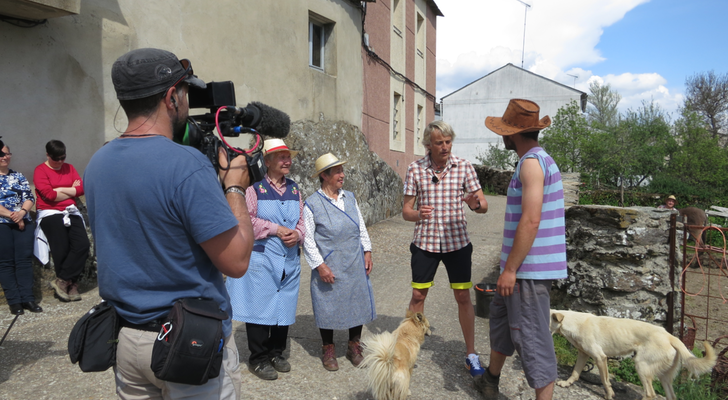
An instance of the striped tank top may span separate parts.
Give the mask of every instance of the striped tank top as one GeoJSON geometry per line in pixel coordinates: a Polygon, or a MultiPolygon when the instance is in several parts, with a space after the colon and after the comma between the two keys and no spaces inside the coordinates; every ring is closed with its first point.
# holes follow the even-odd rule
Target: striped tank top
{"type": "Polygon", "coordinates": [[[522,183],[520,179],[521,166],[526,159],[533,158],[538,160],[544,173],[544,188],[541,218],[537,235],[529,252],[517,273],[517,279],[547,280],[556,279],[563,279],[567,277],[564,206],[564,195],[560,172],[554,160],[540,147],[533,147],[521,158],[508,187],[504,232],[500,264],[502,273],[509,254],[512,248],[517,226],[522,216],[522,183]]]}

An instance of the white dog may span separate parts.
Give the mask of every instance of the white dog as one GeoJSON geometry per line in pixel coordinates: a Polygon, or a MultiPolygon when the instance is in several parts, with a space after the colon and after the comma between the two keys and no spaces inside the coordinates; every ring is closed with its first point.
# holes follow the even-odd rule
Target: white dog
{"type": "Polygon", "coordinates": [[[597,316],[591,314],[569,311],[551,310],[550,329],[551,333],[559,333],[579,350],[578,358],[571,376],[568,380],[555,382],[562,387],[567,387],[579,379],[580,374],[589,358],[593,358],[598,368],[602,382],[606,392],[606,399],[612,399],[614,395],[609,379],[607,364],[607,358],[634,354],[634,364],[645,392],[643,399],[654,399],[656,395],[652,385],[653,378],[657,375],[665,390],[667,400],[677,400],[672,384],[682,362],[693,375],[698,376],[712,370],[716,362],[716,354],[708,342],[704,342],[706,355],[703,359],[695,357],[680,340],[667,332],[664,328],[636,320],[597,316]]]}

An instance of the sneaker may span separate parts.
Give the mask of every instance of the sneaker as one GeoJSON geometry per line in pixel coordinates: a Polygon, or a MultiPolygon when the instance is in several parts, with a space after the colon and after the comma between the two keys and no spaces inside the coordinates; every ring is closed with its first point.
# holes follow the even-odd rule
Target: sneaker
{"type": "Polygon", "coordinates": [[[500,376],[493,376],[486,367],[485,373],[475,378],[475,386],[481,393],[486,400],[494,400],[498,399],[499,391],[499,382],[500,376]]]}
{"type": "Polygon", "coordinates": [[[248,366],[249,371],[259,378],[265,380],[275,380],[278,378],[278,374],[269,360],[253,365],[252,364],[248,366]]]}
{"type": "Polygon", "coordinates": [[[82,299],[79,292],[78,291],[78,284],[75,282],[69,284],[68,287],[68,295],[71,301],[78,301],[82,300],[82,299]]]}
{"type": "Polygon", "coordinates": [[[480,363],[478,355],[474,354],[469,354],[466,358],[466,368],[469,370],[472,377],[476,377],[481,375],[485,372],[480,363]]]}
{"type": "Polygon", "coordinates": [[[54,279],[56,280],[51,281],[50,285],[54,290],[57,297],[62,301],[67,302],[72,301],[68,293],[68,288],[71,283],[68,281],[63,280],[59,278],[54,279]]]}
{"type": "Polygon", "coordinates": [[[322,362],[325,369],[329,371],[336,371],[339,369],[335,354],[335,347],[334,343],[329,345],[324,345],[322,348],[322,362]]]}
{"type": "Polygon", "coordinates": [[[346,357],[356,368],[363,361],[362,350],[359,341],[349,341],[347,350],[346,357]]]}
{"type": "Polygon", "coordinates": [[[285,372],[290,372],[291,368],[291,366],[289,362],[282,357],[280,356],[276,356],[271,359],[271,363],[274,369],[278,372],[287,373],[285,372]]]}

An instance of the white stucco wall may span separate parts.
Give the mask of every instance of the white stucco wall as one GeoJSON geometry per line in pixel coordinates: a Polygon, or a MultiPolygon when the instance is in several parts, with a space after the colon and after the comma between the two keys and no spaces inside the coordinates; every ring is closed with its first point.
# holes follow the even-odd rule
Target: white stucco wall
{"type": "Polygon", "coordinates": [[[487,148],[489,143],[502,143],[502,138],[485,127],[484,123],[486,116],[502,116],[511,98],[522,98],[531,100],[540,105],[540,117],[547,115],[553,117],[559,108],[574,100],[581,105],[581,92],[531,73],[510,64],[442,98],[441,116],[443,120],[452,126],[456,134],[452,153],[477,164],[476,156],[487,148]]]}
{"type": "Polygon", "coordinates": [[[127,126],[123,110],[119,110],[110,76],[111,65],[123,53],[139,47],[156,47],[166,49],[191,60],[196,74],[206,81],[234,81],[238,105],[260,101],[287,112],[292,120],[315,119],[342,120],[360,127],[362,105],[361,14],[347,0],[222,0],[210,1],[188,0],[83,0],[79,15],[51,19],[44,25],[28,29],[0,22],[0,122],[0,135],[14,154],[11,167],[31,178],[34,167],[45,160],[44,144],[51,139],[63,140],[68,149],[68,160],[82,173],[90,157],[105,141],[113,139],[127,126]],[[334,22],[334,68],[328,73],[308,68],[308,28],[309,10],[334,22]]]}

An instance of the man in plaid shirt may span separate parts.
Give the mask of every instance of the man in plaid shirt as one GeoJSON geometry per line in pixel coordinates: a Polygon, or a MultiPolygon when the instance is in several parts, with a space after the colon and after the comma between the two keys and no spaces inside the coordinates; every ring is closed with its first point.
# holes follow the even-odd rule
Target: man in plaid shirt
{"type": "Polygon", "coordinates": [[[404,186],[403,219],[416,222],[413,242],[410,246],[413,294],[408,308],[414,312],[423,312],[425,299],[434,279],[440,260],[444,263],[455,298],[458,304],[459,320],[467,349],[466,366],[473,378],[484,373],[474,347],[474,309],[470,298],[472,245],[467,234],[465,217],[462,202],[466,202],[470,209],[478,213],[487,213],[488,205],[471,162],[450,155],[455,134],[450,126],[442,121],[433,121],[424,131],[423,144],[428,151],[426,156],[409,165],[404,186]]]}

